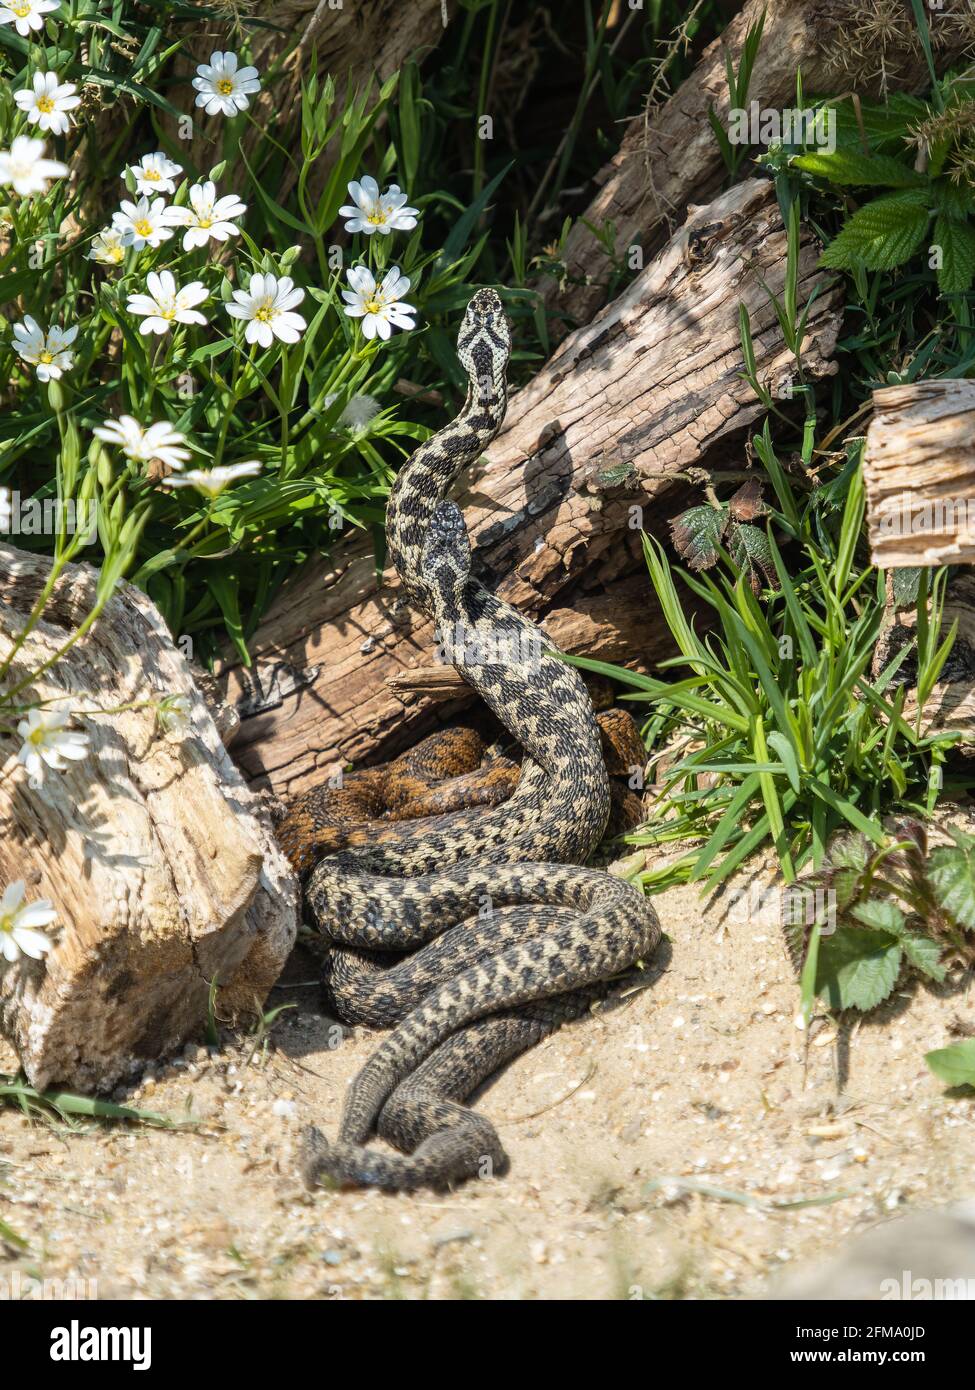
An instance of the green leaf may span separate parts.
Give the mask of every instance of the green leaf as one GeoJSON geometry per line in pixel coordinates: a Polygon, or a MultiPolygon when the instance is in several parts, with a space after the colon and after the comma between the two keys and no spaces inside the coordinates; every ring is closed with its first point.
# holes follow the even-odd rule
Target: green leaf
{"type": "Polygon", "coordinates": [[[905,263],[921,244],[924,238],[930,216],[927,190],[913,190],[873,200],[857,211],[847,222],[821,257],[821,265],[833,268],[850,268],[859,261],[869,269],[890,269],[905,263]]]}
{"type": "Polygon", "coordinates": [[[831,153],[826,151],[803,154],[792,159],[792,165],[836,185],[847,186],[878,186],[898,188],[914,188],[926,184],[925,177],[898,159],[878,154],[864,155],[845,149],[838,149],[831,153]]]}
{"type": "Polygon", "coordinates": [[[817,977],[817,993],[835,1009],[856,1008],[865,1012],[876,1007],[889,996],[895,985],[901,967],[902,951],[899,942],[885,932],[856,928],[840,928],[834,934],[822,936],[817,977]]]}
{"type": "Polygon", "coordinates": [[[932,245],[941,249],[941,265],[937,272],[939,287],[944,294],[963,293],[970,288],[975,277],[975,230],[966,222],[941,214],[936,219],[933,236],[932,245]]]}
{"type": "Polygon", "coordinates": [[[901,939],[901,944],[908,960],[918,971],[939,983],[945,979],[946,969],[941,963],[942,948],[939,943],[928,937],[912,933],[905,933],[901,939]]]}
{"type": "Polygon", "coordinates": [[[931,853],[928,866],[928,878],[939,906],[962,926],[969,930],[975,930],[975,840],[971,845],[964,847],[960,845],[939,847],[931,853]]]}
{"type": "Polygon", "coordinates": [[[949,1086],[975,1086],[975,1039],[969,1039],[943,1049],[935,1050],[925,1054],[925,1061],[933,1073],[949,1086]]]}
{"type": "Polygon", "coordinates": [[[851,911],[851,916],[867,927],[899,937],[904,931],[905,921],[903,911],[889,898],[878,898],[872,897],[855,905],[851,911]]]}
{"type": "Polygon", "coordinates": [[[704,504],[689,509],[675,518],[671,524],[671,540],[678,554],[686,560],[692,570],[701,570],[711,567],[717,562],[720,542],[728,523],[728,507],[724,506],[720,508],[704,504]]]}

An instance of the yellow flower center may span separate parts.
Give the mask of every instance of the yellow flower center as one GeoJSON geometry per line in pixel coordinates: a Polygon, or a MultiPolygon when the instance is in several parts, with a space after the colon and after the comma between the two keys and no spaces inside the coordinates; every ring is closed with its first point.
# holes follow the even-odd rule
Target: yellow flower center
{"type": "Polygon", "coordinates": [[[271,322],[276,314],[272,302],[266,301],[256,312],[254,316],[257,320],[264,322],[271,322]]]}
{"type": "Polygon", "coordinates": [[[364,303],[364,308],[366,312],[374,314],[380,312],[383,307],[383,303],[381,299],[377,298],[371,298],[364,303]]]}
{"type": "Polygon", "coordinates": [[[55,109],[54,102],[49,96],[45,95],[38,99],[36,105],[38,110],[42,113],[47,114],[51,112],[55,109]]]}
{"type": "Polygon", "coordinates": [[[139,236],[147,238],[152,235],[154,229],[152,223],[147,219],[142,219],[134,224],[135,230],[139,236]]]}
{"type": "Polygon", "coordinates": [[[212,225],[212,218],[205,216],[199,216],[197,225],[200,229],[209,229],[212,225]]]}
{"type": "Polygon", "coordinates": [[[124,249],[119,245],[114,245],[105,249],[105,253],[110,261],[116,263],[120,263],[124,258],[124,249]]]}
{"type": "Polygon", "coordinates": [[[54,354],[45,348],[39,353],[38,362],[42,364],[49,364],[54,362],[54,354]]]}
{"type": "Polygon", "coordinates": [[[233,81],[228,78],[223,78],[216,83],[216,87],[219,94],[224,95],[230,95],[233,91],[233,81]]]}
{"type": "Polygon", "coordinates": [[[26,18],[31,12],[31,3],[26,3],[16,4],[11,4],[11,8],[15,16],[19,18],[26,18]]]}
{"type": "MultiPolygon", "coordinates": [[[[32,730],[28,737],[27,741],[36,746],[44,745],[46,732],[45,726],[41,725],[32,730]]],[[[53,360],[52,356],[46,353],[42,353],[39,360],[49,362],[53,360]]]]}
{"type": "Polygon", "coordinates": [[[175,306],[160,310],[160,316],[167,321],[173,321],[176,316],[176,311],[175,306]]]}
{"type": "Polygon", "coordinates": [[[385,225],[388,219],[385,213],[380,209],[376,209],[368,215],[366,221],[375,226],[385,225]]]}
{"type": "Polygon", "coordinates": [[[142,177],[144,181],[158,181],[161,177],[158,171],[153,168],[143,168],[142,177]]]}

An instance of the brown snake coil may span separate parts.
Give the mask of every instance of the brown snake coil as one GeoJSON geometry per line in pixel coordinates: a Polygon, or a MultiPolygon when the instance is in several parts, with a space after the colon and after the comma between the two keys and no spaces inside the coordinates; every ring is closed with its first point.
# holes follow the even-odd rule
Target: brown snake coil
{"type": "MultiPolygon", "coordinates": [[[[498,295],[481,289],[468,305],[458,337],[458,355],[471,380],[465,406],[456,419],[418,448],[398,476],[389,500],[386,525],[390,553],[410,602],[434,620],[455,666],[526,752],[520,779],[512,797],[501,806],[440,816],[389,829],[371,846],[326,855],[311,872],[305,900],[330,945],[325,982],[338,1017],[394,1027],[349,1089],[337,1142],[331,1144],[313,1127],[304,1135],[305,1180],[406,1190],[500,1171],[508,1162],[491,1122],[460,1102],[500,1065],[606,994],[609,980],[654,951],[661,933],[655,911],[640,889],[582,865],[602,837],[609,812],[609,787],[591,700],[577,671],[557,658],[543,632],[472,577],[470,542],[461,512],[445,498],[460,469],[476,460],[501,427],[505,415],[509,330],[498,295]],[[374,1131],[402,1153],[364,1146],[374,1131]]],[[[302,816],[314,813],[314,799],[303,799],[302,816]]]]}

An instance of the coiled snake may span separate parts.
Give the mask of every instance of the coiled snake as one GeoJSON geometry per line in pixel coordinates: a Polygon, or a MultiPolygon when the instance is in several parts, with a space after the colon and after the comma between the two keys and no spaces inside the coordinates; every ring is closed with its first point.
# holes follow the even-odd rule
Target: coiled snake
{"type": "MultiPolygon", "coordinates": [[[[458,354],[471,382],[461,414],[414,452],[392,488],[385,522],[390,553],[411,604],[433,619],[457,669],[526,751],[518,786],[505,804],[389,827],[374,844],[325,855],[310,873],[305,901],[329,943],[325,983],[339,1018],[395,1027],[352,1083],[335,1144],[311,1127],[304,1136],[302,1165],[306,1180],[407,1190],[502,1171],[508,1160],[490,1121],[460,1103],[498,1067],[607,993],[609,979],[652,954],[661,934],[656,914],[641,890],[582,864],[600,841],[610,812],[609,786],[591,700],[577,671],[557,658],[543,632],[472,577],[470,540],[460,510],[445,497],[461,468],[475,461],[500,429],[505,413],[510,333],[498,294],[480,289],[467,306],[458,339],[458,354]],[[401,1153],[365,1146],[374,1130],[401,1153]],[[390,966],[388,953],[410,953],[390,966]]],[[[286,843],[315,808],[307,797],[297,818],[279,830],[286,843]]]]}

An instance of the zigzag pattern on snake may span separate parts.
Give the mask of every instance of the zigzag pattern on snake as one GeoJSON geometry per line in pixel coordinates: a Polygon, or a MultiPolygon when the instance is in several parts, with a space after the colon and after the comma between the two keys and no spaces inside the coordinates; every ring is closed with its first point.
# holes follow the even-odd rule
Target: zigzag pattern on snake
{"type": "MultiPolygon", "coordinates": [[[[499,430],[505,416],[509,331],[498,294],[481,289],[468,304],[458,338],[458,355],[471,383],[459,416],[417,449],[399,475],[389,498],[386,524],[389,551],[411,604],[435,620],[440,636],[463,633],[463,647],[450,655],[457,668],[526,752],[516,790],[504,805],[392,826],[372,845],[328,854],[315,866],[306,886],[306,903],[329,943],[325,983],[339,1018],[394,1027],[349,1089],[336,1143],[311,1128],[304,1138],[305,1181],[408,1189],[501,1171],[508,1162],[491,1122],[460,1102],[503,1063],[606,994],[610,979],[651,955],[661,935],[656,914],[641,890],[582,864],[600,841],[609,815],[609,787],[591,700],[577,671],[558,659],[542,631],[471,576],[471,546],[462,514],[446,496],[461,468],[475,461],[499,430]],[[401,1153],[366,1145],[374,1131],[401,1153]],[[389,965],[390,953],[410,953],[389,965]]],[[[286,821],[280,834],[299,838],[286,821]]],[[[304,799],[303,819],[315,805],[304,799]]]]}

